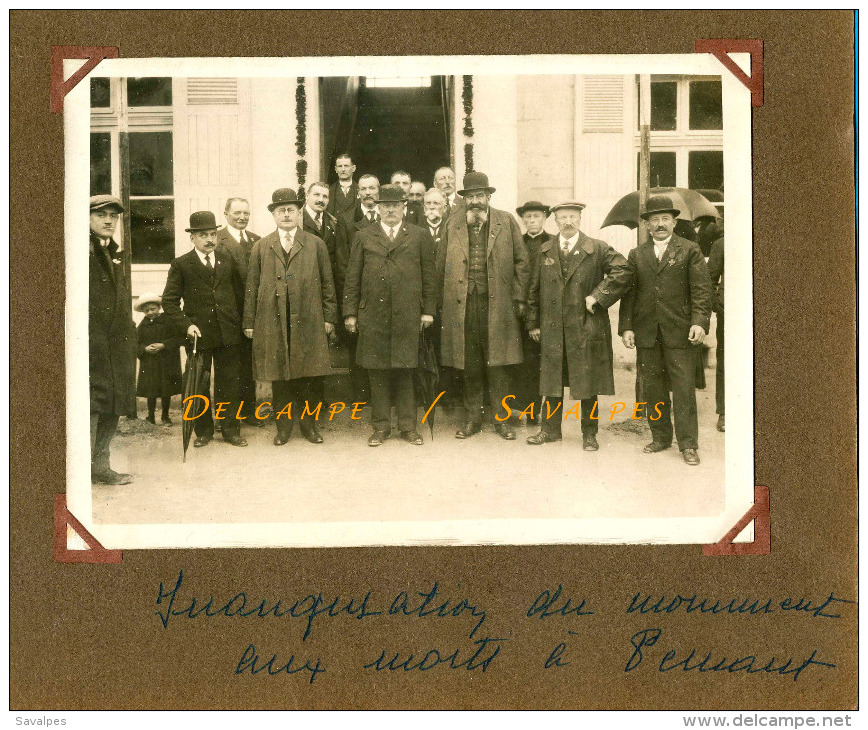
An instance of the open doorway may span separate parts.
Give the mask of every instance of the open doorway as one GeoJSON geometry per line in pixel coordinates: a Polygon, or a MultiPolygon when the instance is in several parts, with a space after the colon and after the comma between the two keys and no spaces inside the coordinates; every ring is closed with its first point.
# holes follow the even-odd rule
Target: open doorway
{"type": "Polygon", "coordinates": [[[368,173],[376,175],[382,183],[388,182],[393,171],[401,169],[409,172],[413,179],[431,187],[435,170],[444,165],[452,165],[450,136],[452,111],[450,103],[451,77],[442,76],[418,77],[332,77],[320,79],[324,177],[330,182],[335,181],[334,162],[339,153],[350,152],[356,167],[356,177],[368,173]]]}

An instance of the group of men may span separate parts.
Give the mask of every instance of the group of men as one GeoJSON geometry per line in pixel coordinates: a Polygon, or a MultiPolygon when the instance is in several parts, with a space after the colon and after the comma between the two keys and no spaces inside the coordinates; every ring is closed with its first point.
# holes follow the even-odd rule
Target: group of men
{"type": "MultiPolygon", "coordinates": [[[[612,338],[608,308],[621,299],[619,331],[626,346],[638,348],[638,370],[653,439],[644,452],[660,452],[673,444],[672,409],[676,439],[686,464],[699,464],[695,386],[696,349],[708,331],[713,294],[705,261],[697,244],[672,235],[679,212],[667,197],[650,197],[641,214],[651,238],[624,257],[611,247],[580,232],[582,203],[570,200],[550,207],[533,200],[516,209],[527,230],[523,236],[513,215],[490,206],[495,189],[483,172],[468,172],[459,191],[451,168],[438,169],[431,189],[398,170],[385,186],[368,173],[355,180],[351,156],[343,155],[335,161],[336,183],[312,182],[302,201],[290,187],[275,190],[269,207],[276,230],[262,239],[248,231],[249,202],[231,197],[225,207],[226,227],[219,229],[212,211],[193,212],[188,229],[194,249],[172,261],[161,303],[169,320],[196,343],[215,373],[215,401],[230,403],[221,436],[232,446],[246,446],[239,424],[263,425],[256,410],[255,381],[270,381],[277,430],[273,444],[285,445],[297,419],[304,439],[322,444],[315,417],[301,417],[323,398],[322,378],[332,372],[329,344],[339,336],[349,345],[354,385],[371,405],[370,446],[379,446],[391,435],[393,406],[401,439],[421,446],[413,374],[418,362],[421,332],[432,326],[441,368],[460,373],[458,392],[451,394],[459,412],[456,438],[468,439],[482,430],[484,411],[492,414],[499,437],[515,441],[518,414],[542,426],[526,443],[539,446],[560,439],[564,388],[580,403],[583,449],[597,451],[597,396],[614,394],[612,338]],[[543,225],[553,213],[559,235],[547,235],[543,225]]],[[[117,347],[98,354],[112,360],[128,357],[123,347],[132,332],[128,297],[111,235],[123,206],[116,197],[91,198],[91,368],[93,480],[104,483],[126,483],[130,477],[110,470],[106,435],[117,423],[121,398],[101,399],[100,363],[93,350],[106,338],[94,331],[94,297],[107,301],[113,288],[110,335],[117,347]]],[[[196,447],[208,445],[215,432],[210,411],[195,421],[196,447]]],[[[129,377],[135,355],[120,368],[102,368],[111,375],[129,377]]]]}

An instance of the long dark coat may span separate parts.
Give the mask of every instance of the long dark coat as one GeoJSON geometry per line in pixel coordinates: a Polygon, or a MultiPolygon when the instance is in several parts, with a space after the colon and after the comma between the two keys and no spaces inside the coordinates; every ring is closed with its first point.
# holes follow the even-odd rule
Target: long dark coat
{"type": "Polygon", "coordinates": [[[322,240],[297,228],[286,266],[284,256],[277,230],[254,244],[250,259],[245,299],[243,329],[253,329],[253,355],[254,373],[257,380],[278,381],[322,376],[332,374],[328,340],[324,326],[325,322],[337,324],[337,309],[331,266],[325,244],[322,240]],[[287,317],[291,319],[290,338],[287,342],[287,317]]]}
{"type": "Polygon", "coordinates": [[[359,336],[355,362],[360,366],[369,369],[414,368],[417,364],[421,314],[434,315],[436,307],[436,278],[434,266],[433,243],[427,230],[402,222],[394,241],[390,241],[379,223],[359,229],[354,238],[344,289],[343,315],[357,317],[359,336]]]}
{"type": "Polygon", "coordinates": [[[240,273],[232,256],[224,250],[215,249],[215,271],[213,277],[200,259],[195,249],[175,259],[171,263],[162,299],[164,312],[172,325],[185,334],[191,324],[195,324],[201,332],[199,350],[205,350],[241,343],[241,319],[244,291],[240,273]]]}
{"type": "Polygon", "coordinates": [[[171,324],[165,314],[161,313],[153,321],[146,317],[138,324],[137,333],[139,368],[136,395],[147,398],[168,397],[182,392],[182,379],[179,347],[183,344],[183,339],[171,324]],[[164,349],[156,353],[150,353],[146,351],[147,346],[162,342],[164,349]]]}
{"type": "Polygon", "coordinates": [[[632,278],[626,259],[606,243],[580,233],[576,248],[567,260],[566,270],[562,272],[557,236],[542,242],[530,286],[527,321],[528,330],[539,328],[541,353],[540,393],[545,396],[562,397],[564,385],[569,385],[571,397],[576,400],[614,393],[612,335],[608,309],[630,289],[632,278]],[[597,300],[593,315],[587,311],[584,300],[589,295],[597,300]],[[565,382],[563,367],[564,353],[568,364],[569,383],[565,382]]]}
{"type": "Polygon", "coordinates": [[[309,215],[306,205],[303,210],[303,222],[302,227],[304,231],[313,235],[321,239],[326,245],[333,272],[335,267],[336,259],[336,255],[338,219],[327,210],[323,214],[323,223],[322,228],[317,227],[315,220],[309,215]]]}
{"type": "Polygon", "coordinates": [[[104,254],[99,238],[91,234],[89,261],[89,349],[90,405],[91,413],[112,413],[132,416],[136,415],[135,390],[136,335],[131,313],[131,296],[126,283],[123,266],[119,257],[117,244],[112,240],[104,254]]]}
{"type": "Polygon", "coordinates": [[[634,286],[621,302],[618,330],[620,334],[628,330],[634,331],[636,347],[648,348],[654,346],[659,326],[665,348],[691,348],[688,338],[691,325],[700,325],[708,334],[712,299],[712,289],[705,260],[697,244],[674,235],[660,262],[656,259],[653,242],[646,242],[631,250],[628,256],[628,262],[633,276],[634,286]]]}
{"type": "MultiPolygon", "coordinates": [[[[500,366],[521,363],[523,359],[521,329],[513,304],[526,301],[529,278],[528,253],[517,224],[508,212],[489,208],[489,237],[487,249],[487,266],[489,298],[489,366],[500,366]]],[[[465,216],[463,212],[450,217],[438,251],[437,264],[442,306],[441,357],[443,366],[464,369],[464,329],[468,283],[469,261],[469,239],[465,216]]]]}
{"type": "Polygon", "coordinates": [[[218,231],[216,242],[217,248],[227,252],[233,257],[241,275],[242,283],[246,283],[247,269],[251,250],[254,243],[261,237],[245,228],[245,246],[234,239],[225,226],[218,231]]]}

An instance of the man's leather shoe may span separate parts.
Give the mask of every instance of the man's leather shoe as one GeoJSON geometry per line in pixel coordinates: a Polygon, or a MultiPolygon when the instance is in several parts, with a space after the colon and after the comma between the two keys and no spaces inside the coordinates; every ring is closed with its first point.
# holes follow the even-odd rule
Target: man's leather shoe
{"type": "Polygon", "coordinates": [[[423,438],[418,432],[414,431],[405,431],[401,433],[402,439],[414,445],[423,445],[423,438]]]}
{"type": "Polygon", "coordinates": [[[720,414],[718,419],[716,429],[720,432],[725,432],[725,418],[724,414],[720,414]]]}
{"type": "Polygon", "coordinates": [[[468,422],[456,432],[455,437],[459,439],[466,439],[481,431],[482,427],[480,423],[468,422]]]}
{"type": "Polygon", "coordinates": [[[168,426],[172,426],[173,422],[170,417],[166,417],[161,419],[161,424],[168,426]]]}
{"type": "Polygon", "coordinates": [[[95,483],[110,485],[125,485],[133,482],[133,477],[129,474],[119,473],[107,468],[107,470],[99,473],[92,474],[92,482],[95,483]]]}
{"type": "Polygon", "coordinates": [[[224,441],[229,444],[238,447],[246,447],[248,444],[246,440],[239,435],[235,434],[234,435],[228,436],[224,435],[224,441]]]}
{"type": "Polygon", "coordinates": [[[151,415],[148,415],[145,420],[150,423],[156,425],[155,416],[151,415]]]}
{"type": "Polygon", "coordinates": [[[682,455],[685,462],[689,465],[697,465],[700,463],[700,459],[695,449],[687,448],[682,451],[682,455]]]}
{"type": "Polygon", "coordinates": [[[368,445],[372,447],[382,445],[385,440],[389,437],[389,432],[383,431],[375,430],[370,437],[368,441],[368,445]]]}
{"type": "Polygon", "coordinates": [[[495,430],[498,435],[505,440],[516,440],[516,434],[514,429],[510,423],[497,423],[495,426],[495,430]]]}
{"type": "Polygon", "coordinates": [[[302,434],[305,439],[311,443],[316,444],[323,443],[323,438],[315,427],[308,428],[302,429],[302,434]]]}
{"type": "Polygon", "coordinates": [[[198,436],[194,441],[194,447],[198,448],[206,446],[212,440],[213,436],[198,436]]]}
{"type": "Polygon", "coordinates": [[[245,425],[257,428],[264,428],[265,426],[264,420],[254,418],[249,418],[245,421],[245,425]]]}
{"type": "Polygon", "coordinates": [[[279,429],[273,440],[273,444],[276,446],[280,446],[286,444],[290,437],[290,433],[279,429]]]}
{"type": "Polygon", "coordinates": [[[553,434],[544,430],[542,430],[526,439],[526,443],[530,445],[540,445],[561,440],[562,436],[559,434],[553,434]]]}
{"type": "Polygon", "coordinates": [[[656,453],[667,449],[671,447],[671,443],[665,443],[656,441],[652,441],[652,442],[646,445],[643,450],[646,453],[656,453]]]}
{"type": "Polygon", "coordinates": [[[588,434],[583,436],[583,449],[586,451],[599,451],[599,445],[596,438],[595,434],[588,434]]]}

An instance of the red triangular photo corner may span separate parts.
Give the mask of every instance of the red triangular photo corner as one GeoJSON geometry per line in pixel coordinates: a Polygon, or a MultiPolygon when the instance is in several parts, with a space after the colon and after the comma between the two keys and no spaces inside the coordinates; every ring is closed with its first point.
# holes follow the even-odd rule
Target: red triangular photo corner
{"type": "Polygon", "coordinates": [[[757,107],[763,105],[763,41],[759,39],[697,39],[695,43],[695,53],[711,53],[751,91],[752,106],[757,107]],[[750,52],[751,60],[751,75],[747,76],[728,54],[750,52]]]}
{"type": "Polygon", "coordinates": [[[54,532],[54,558],[56,562],[73,563],[108,564],[118,564],[122,562],[122,550],[106,550],[68,509],[65,494],[58,494],[55,501],[54,532]],[[83,541],[87,549],[69,549],[70,538],[77,541],[83,541]]]}
{"type": "Polygon", "coordinates": [[[703,555],[707,556],[744,555],[766,555],[770,553],[770,500],[768,487],[755,485],[755,503],[736,524],[717,543],[709,545],[703,545],[703,555]],[[733,543],[734,539],[746,528],[752,520],[755,524],[753,543],[733,543]]]}
{"type": "Polygon", "coordinates": [[[118,47],[88,46],[52,46],[50,77],[50,113],[62,113],[64,99],[67,93],[73,88],[92,70],[105,58],[119,58],[119,51],[118,47]],[[63,75],[63,63],[64,59],[87,59],[84,64],[65,81],[63,75]]]}

